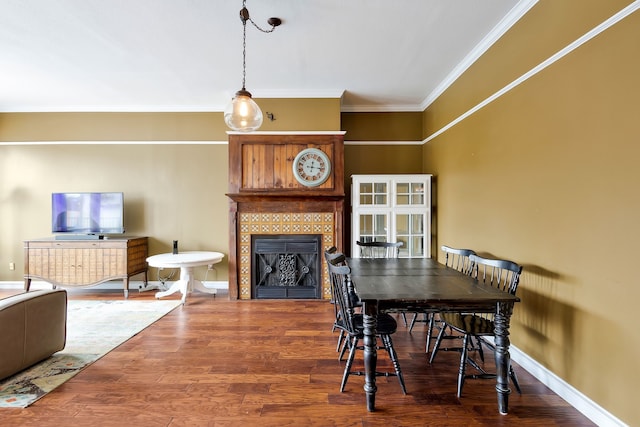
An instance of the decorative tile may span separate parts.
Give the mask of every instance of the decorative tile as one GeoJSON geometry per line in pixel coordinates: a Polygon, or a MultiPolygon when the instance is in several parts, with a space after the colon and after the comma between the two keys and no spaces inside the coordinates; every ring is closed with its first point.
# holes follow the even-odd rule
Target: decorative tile
{"type": "MultiPolygon", "coordinates": [[[[239,266],[240,276],[239,280],[240,286],[240,299],[251,299],[251,265],[250,246],[252,234],[322,234],[323,245],[327,248],[334,245],[334,214],[330,212],[304,213],[286,213],[246,213],[240,214],[239,230],[241,234],[240,239],[240,255],[239,266]]],[[[323,266],[322,281],[323,285],[322,294],[324,298],[330,298],[330,285],[325,265],[323,266]]]]}

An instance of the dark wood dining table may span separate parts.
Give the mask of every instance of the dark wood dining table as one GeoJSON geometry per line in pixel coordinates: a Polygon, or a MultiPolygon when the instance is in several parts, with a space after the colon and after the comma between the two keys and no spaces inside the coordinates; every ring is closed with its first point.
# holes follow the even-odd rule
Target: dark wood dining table
{"type": "Polygon", "coordinates": [[[377,354],[376,349],[376,315],[389,309],[451,311],[495,313],[495,358],[497,377],[496,387],[499,413],[504,414],[508,413],[509,380],[508,376],[510,363],[509,344],[509,326],[514,304],[520,300],[516,296],[484,284],[432,259],[418,258],[376,259],[364,258],[350,258],[348,262],[356,291],[363,304],[364,340],[365,390],[368,411],[375,411],[377,354]]]}

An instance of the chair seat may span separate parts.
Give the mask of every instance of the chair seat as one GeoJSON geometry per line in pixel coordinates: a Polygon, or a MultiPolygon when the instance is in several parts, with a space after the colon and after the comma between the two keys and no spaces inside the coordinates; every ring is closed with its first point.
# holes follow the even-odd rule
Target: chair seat
{"type": "Polygon", "coordinates": [[[472,314],[448,313],[441,313],[442,319],[449,325],[458,330],[474,335],[494,335],[494,322],[485,318],[472,314]]]}
{"type": "MultiPolygon", "coordinates": [[[[380,313],[377,318],[377,333],[380,335],[390,335],[396,332],[397,328],[397,323],[395,319],[390,315],[385,313],[380,313]]],[[[363,314],[355,314],[354,319],[355,327],[361,334],[364,328],[363,323],[363,314]]]]}

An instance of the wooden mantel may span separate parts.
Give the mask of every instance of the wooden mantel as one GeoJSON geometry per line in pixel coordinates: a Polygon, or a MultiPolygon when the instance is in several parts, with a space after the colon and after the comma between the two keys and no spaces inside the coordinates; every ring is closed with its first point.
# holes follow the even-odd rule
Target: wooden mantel
{"type": "MultiPolygon", "coordinates": [[[[329,246],[344,247],[344,132],[312,132],[296,133],[272,132],[235,133],[229,132],[229,190],[227,194],[230,200],[229,279],[229,299],[251,299],[250,288],[251,259],[246,252],[253,234],[301,234],[308,232],[323,235],[323,250],[329,246]],[[308,148],[315,148],[324,152],[331,162],[330,176],[321,184],[313,187],[303,185],[295,179],[293,168],[294,159],[299,152],[308,148]]],[[[330,291],[325,271],[323,275],[323,298],[330,298],[330,291]]]]}

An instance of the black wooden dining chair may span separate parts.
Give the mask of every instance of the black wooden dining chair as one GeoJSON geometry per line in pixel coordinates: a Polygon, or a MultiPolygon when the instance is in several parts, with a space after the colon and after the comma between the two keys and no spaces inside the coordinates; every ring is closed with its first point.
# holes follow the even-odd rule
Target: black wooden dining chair
{"type": "MultiPolygon", "coordinates": [[[[470,249],[463,249],[442,245],[441,248],[445,255],[445,264],[448,268],[452,268],[468,276],[471,272],[471,263],[468,257],[477,253],[470,249]]],[[[427,323],[427,329],[425,351],[429,353],[431,340],[435,340],[438,336],[433,334],[434,328],[441,329],[443,325],[440,320],[436,325],[436,312],[433,311],[415,312],[409,327],[409,332],[411,332],[416,322],[423,322],[427,323]],[[419,319],[421,313],[423,318],[419,319]]],[[[459,335],[444,334],[443,339],[450,338],[459,338],[459,335]]]]}
{"type": "MultiPolygon", "coordinates": [[[[336,351],[340,351],[340,360],[341,360],[345,350],[345,346],[347,343],[344,339],[346,335],[344,321],[339,305],[336,301],[335,289],[331,285],[331,302],[334,306],[335,319],[332,328],[333,333],[336,329],[339,331],[339,335],[337,344],[336,351]]],[[[346,258],[344,254],[340,252],[339,253],[335,247],[331,247],[326,250],[324,254],[327,265],[332,262],[335,265],[346,265],[346,258]]],[[[361,306],[359,300],[358,302],[356,297],[352,297],[354,306],[361,306]]],[[[331,281],[332,272],[327,268],[327,272],[331,281]]]]}
{"type": "MultiPolygon", "coordinates": [[[[349,376],[354,375],[364,375],[364,371],[352,371],[355,355],[358,350],[363,350],[364,346],[359,343],[364,337],[363,315],[356,312],[352,302],[351,289],[353,289],[350,277],[350,268],[346,265],[336,265],[330,260],[327,265],[330,272],[331,285],[335,294],[336,302],[342,315],[343,323],[349,342],[349,355],[345,367],[340,389],[343,393],[349,376]]],[[[397,355],[391,337],[397,330],[397,323],[393,317],[386,313],[382,313],[377,315],[377,335],[384,345],[379,349],[384,349],[388,353],[394,368],[394,372],[376,372],[376,376],[396,376],[400,384],[403,394],[406,394],[406,388],[397,355]]]]}
{"type": "MultiPolygon", "coordinates": [[[[482,351],[482,344],[493,349],[493,345],[482,338],[485,337],[493,337],[495,329],[493,313],[440,313],[445,326],[449,327],[463,335],[463,342],[460,350],[461,354],[458,378],[457,397],[461,396],[463,386],[466,378],[496,378],[495,373],[489,373],[475,360],[469,356],[469,349],[472,344],[471,340],[475,338],[477,342],[477,349],[483,363],[484,359],[482,351]],[[466,367],[467,363],[477,370],[480,374],[466,375],[466,367]]],[[[469,260],[471,264],[471,274],[476,280],[509,293],[515,295],[523,267],[511,261],[484,258],[477,255],[470,255],[469,260]]],[[[438,351],[444,335],[444,327],[439,332],[429,363],[432,363],[438,351]]],[[[521,395],[521,390],[512,366],[509,366],[509,376],[517,390],[521,395]]]]}
{"type": "MultiPolygon", "coordinates": [[[[398,258],[399,254],[399,250],[403,245],[403,241],[395,242],[378,241],[368,242],[355,241],[360,250],[360,258],[384,258],[389,259],[394,258],[398,258]]],[[[401,314],[404,325],[407,326],[408,324],[405,311],[392,311],[401,314]]]]}
{"type": "Polygon", "coordinates": [[[367,242],[355,241],[360,250],[360,258],[398,258],[399,252],[399,248],[403,246],[403,242],[387,242],[379,241],[367,242]]]}

